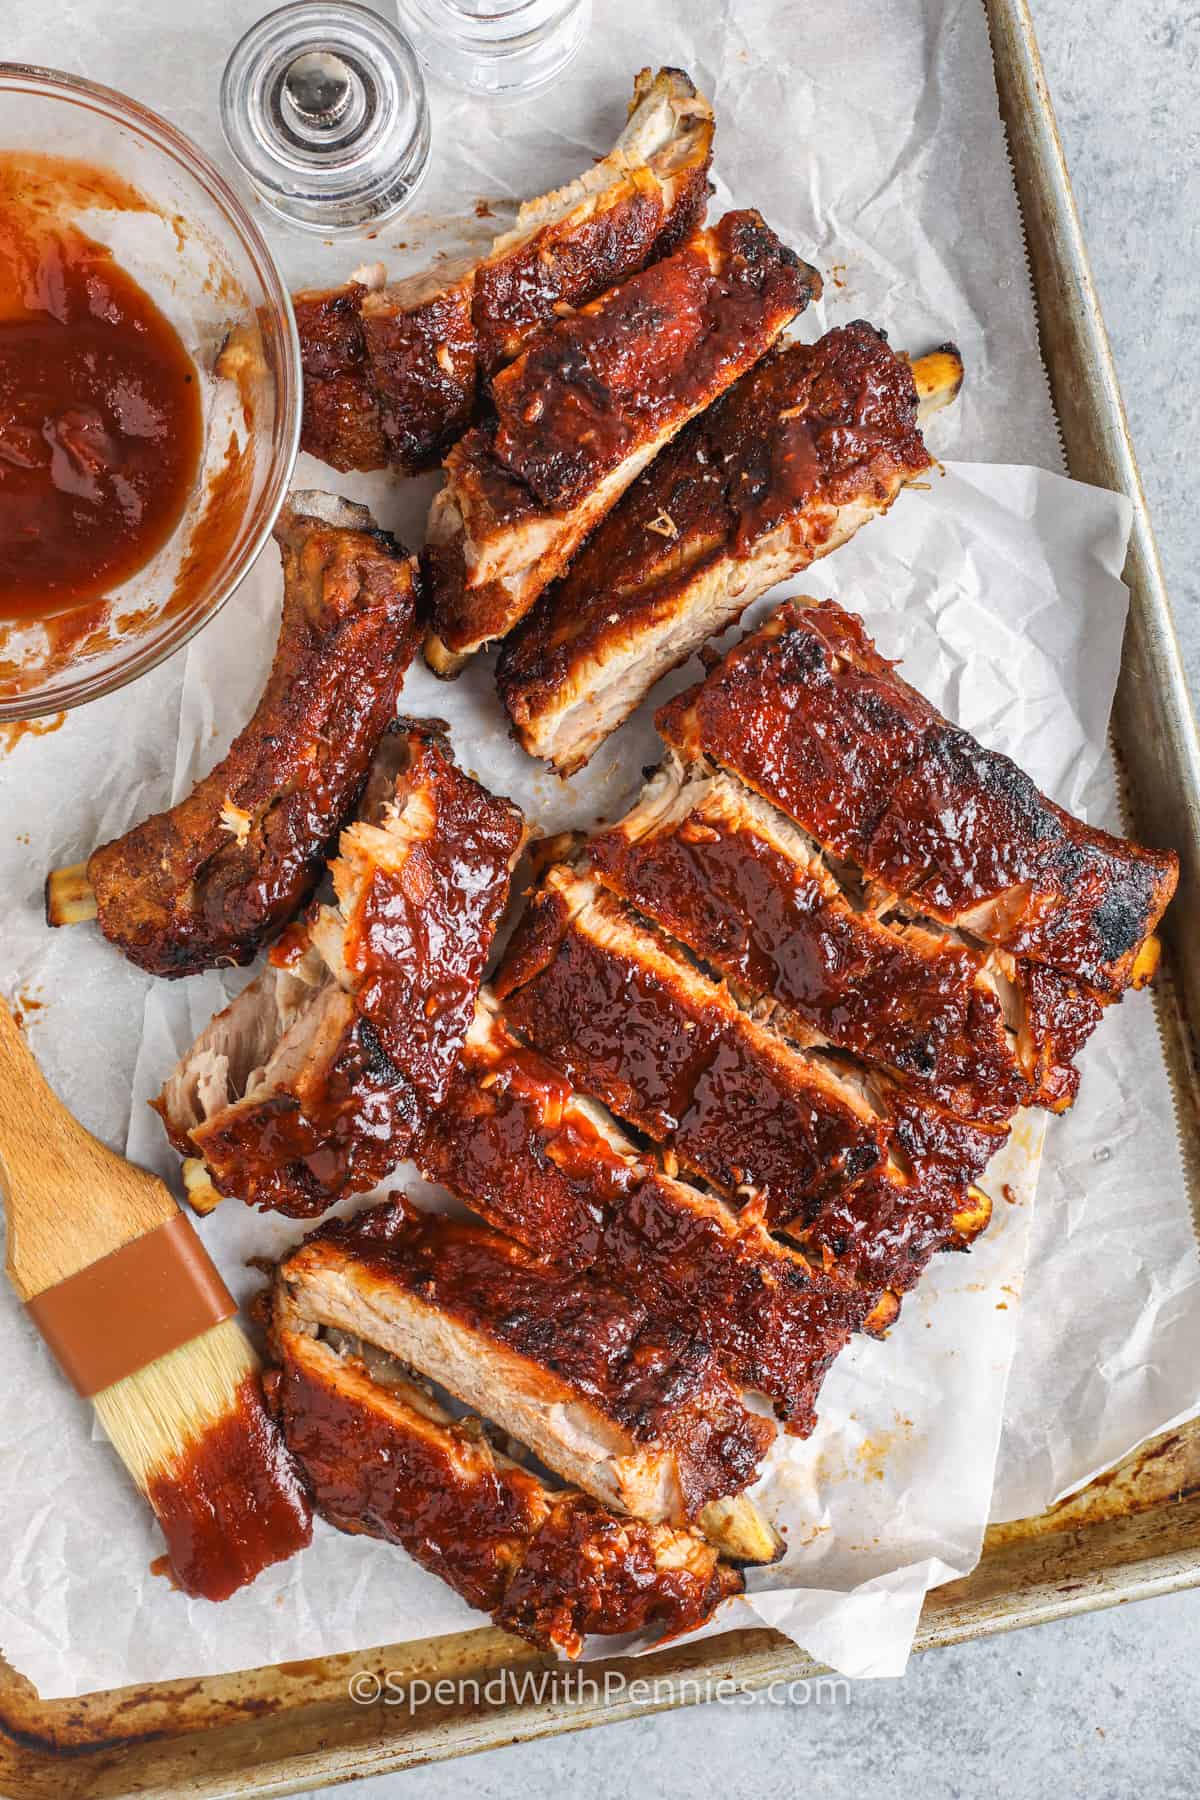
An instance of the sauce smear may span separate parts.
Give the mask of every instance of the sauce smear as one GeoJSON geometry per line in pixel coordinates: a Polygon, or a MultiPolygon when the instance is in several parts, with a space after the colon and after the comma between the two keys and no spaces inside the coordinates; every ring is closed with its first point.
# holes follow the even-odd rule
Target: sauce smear
{"type": "MultiPolygon", "coordinates": [[[[0,209],[0,620],[44,619],[112,591],[147,562],[171,536],[197,478],[202,446],[200,390],[195,367],[170,321],[109,252],[57,215],[43,194],[42,205],[0,209]]],[[[10,187],[7,167],[0,169],[0,191],[10,187]]],[[[78,186],[78,165],[68,165],[78,186]]]]}
{"type": "Polygon", "coordinates": [[[311,1541],[311,1507],[254,1376],[247,1378],[238,1389],[233,1408],[186,1443],[174,1461],[166,1463],[151,1476],[147,1494],[166,1540],[168,1554],[151,1565],[153,1573],[166,1573],[182,1592],[215,1602],[222,1601],[274,1563],[288,1559],[311,1541]]]}

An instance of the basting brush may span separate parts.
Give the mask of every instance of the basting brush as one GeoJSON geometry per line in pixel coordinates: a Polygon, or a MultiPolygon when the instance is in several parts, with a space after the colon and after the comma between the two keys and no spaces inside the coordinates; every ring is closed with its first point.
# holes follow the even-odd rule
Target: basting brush
{"type": "Polygon", "coordinates": [[[7,1273],[15,1291],[78,1393],[91,1399],[108,1436],[161,1524],[173,1577],[184,1592],[211,1600],[223,1599],[311,1540],[311,1512],[303,1488],[263,1401],[257,1358],[234,1316],[237,1308],[190,1222],[159,1179],[121,1159],[90,1135],[50,1092],[8,1008],[0,1002],[0,1180],[8,1222],[7,1273]]]}

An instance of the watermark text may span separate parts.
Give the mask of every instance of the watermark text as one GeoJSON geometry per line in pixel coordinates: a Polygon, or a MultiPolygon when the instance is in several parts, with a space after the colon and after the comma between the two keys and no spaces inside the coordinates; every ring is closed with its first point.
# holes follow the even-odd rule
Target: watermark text
{"type": "Polygon", "coordinates": [[[619,1669],[559,1666],[548,1668],[504,1668],[480,1677],[448,1677],[432,1680],[393,1670],[358,1669],[348,1680],[348,1694],[356,1704],[401,1707],[412,1716],[430,1706],[467,1706],[486,1709],[566,1704],[656,1706],[693,1704],[798,1706],[850,1704],[851,1684],[845,1677],[829,1676],[776,1680],[752,1691],[725,1676],[636,1676],[619,1669]]]}

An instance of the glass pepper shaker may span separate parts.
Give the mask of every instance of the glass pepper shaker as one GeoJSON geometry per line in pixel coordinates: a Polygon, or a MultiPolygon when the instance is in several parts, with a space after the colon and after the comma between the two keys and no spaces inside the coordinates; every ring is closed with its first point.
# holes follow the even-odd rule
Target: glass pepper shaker
{"type": "Polygon", "coordinates": [[[220,116],[229,148],[265,205],[287,222],[331,237],[378,227],[408,204],[426,169],[430,147],[429,109],[423,76],[413,49],[399,31],[369,9],[346,0],[300,0],[263,17],[236,45],[223,72],[220,116]]]}
{"type": "Polygon", "coordinates": [[[592,0],[395,0],[400,20],[431,74],[467,92],[501,98],[526,96],[548,85],[561,74],[581,46],[590,25],[592,0]]]}

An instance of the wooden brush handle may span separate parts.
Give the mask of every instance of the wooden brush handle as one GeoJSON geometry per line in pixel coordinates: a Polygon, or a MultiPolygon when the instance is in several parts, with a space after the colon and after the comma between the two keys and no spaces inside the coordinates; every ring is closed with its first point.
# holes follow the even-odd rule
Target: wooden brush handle
{"type": "Polygon", "coordinates": [[[49,1089],[8,1007],[0,1000],[0,1186],[7,1216],[7,1274],[21,1300],[27,1300],[171,1219],[178,1210],[163,1182],[119,1158],[84,1129],[49,1089]]]}

